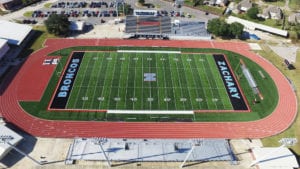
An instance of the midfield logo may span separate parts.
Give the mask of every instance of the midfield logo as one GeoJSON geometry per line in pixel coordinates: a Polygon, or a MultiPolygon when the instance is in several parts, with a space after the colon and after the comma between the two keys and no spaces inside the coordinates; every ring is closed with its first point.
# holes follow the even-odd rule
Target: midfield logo
{"type": "Polygon", "coordinates": [[[144,73],[144,81],[151,82],[152,81],[156,81],[156,73],[144,73]]]}

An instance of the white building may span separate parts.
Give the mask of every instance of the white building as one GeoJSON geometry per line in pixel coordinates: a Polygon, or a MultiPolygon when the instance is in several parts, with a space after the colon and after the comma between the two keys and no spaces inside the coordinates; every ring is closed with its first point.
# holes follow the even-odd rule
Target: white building
{"type": "Polygon", "coordinates": [[[15,23],[3,20],[0,20],[0,38],[2,39],[6,39],[8,44],[20,46],[21,44],[26,38],[29,34],[31,32],[32,28],[31,26],[15,23]]]}
{"type": "Polygon", "coordinates": [[[287,37],[288,35],[288,31],[275,28],[261,24],[260,24],[246,20],[238,18],[239,17],[229,16],[226,20],[226,22],[230,24],[234,22],[237,22],[243,25],[245,29],[254,30],[258,30],[270,33],[277,35],[284,36],[282,37],[287,37]]]}
{"type": "Polygon", "coordinates": [[[288,148],[284,147],[267,147],[265,148],[256,148],[252,149],[253,154],[255,158],[256,159],[260,161],[256,164],[257,165],[259,169],[294,169],[299,167],[296,157],[294,155],[288,148]]]}
{"type": "Polygon", "coordinates": [[[5,142],[2,141],[4,140],[9,141],[9,143],[15,146],[22,140],[22,137],[10,129],[3,125],[0,125],[0,160],[13,148],[10,145],[5,142]]]}
{"type": "Polygon", "coordinates": [[[7,43],[7,40],[3,39],[0,39],[0,61],[8,51],[9,49],[9,47],[7,43]]]}

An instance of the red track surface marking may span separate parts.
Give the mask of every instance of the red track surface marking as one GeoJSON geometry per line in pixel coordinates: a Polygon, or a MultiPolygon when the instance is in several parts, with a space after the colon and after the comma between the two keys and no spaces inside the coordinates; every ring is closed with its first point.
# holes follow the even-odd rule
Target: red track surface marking
{"type": "Polygon", "coordinates": [[[272,64],[260,57],[250,51],[249,47],[246,43],[234,42],[196,41],[178,41],[148,40],[114,40],[100,39],[90,40],[68,39],[50,39],[45,42],[45,47],[31,55],[15,77],[5,91],[0,97],[0,111],[7,121],[13,123],[32,135],[43,137],[98,137],[102,136],[109,137],[136,138],[193,138],[197,137],[206,138],[261,138],[277,134],[288,128],[295,119],[297,111],[297,102],[295,93],[292,90],[286,78],[272,64]],[[229,50],[239,53],[255,61],[270,74],[278,88],[279,98],[279,102],[276,108],[272,114],[265,118],[257,121],[247,122],[195,122],[191,123],[183,122],[171,123],[165,122],[161,123],[149,122],[144,123],[140,122],[133,123],[127,122],[95,122],[55,121],[39,119],[28,114],[20,107],[18,100],[36,100],[41,97],[47,82],[45,79],[49,79],[54,67],[43,68],[40,61],[49,53],[62,48],[74,46],[99,46],[162,46],[192,48],[217,48],[229,50]],[[44,76],[41,81],[41,76],[44,76]]]}

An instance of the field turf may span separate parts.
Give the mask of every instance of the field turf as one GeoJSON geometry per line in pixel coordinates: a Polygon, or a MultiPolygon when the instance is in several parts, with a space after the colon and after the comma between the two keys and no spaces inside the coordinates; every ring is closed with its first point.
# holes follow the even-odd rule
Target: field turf
{"type": "Polygon", "coordinates": [[[201,121],[241,121],[258,120],[267,116],[273,111],[277,104],[278,99],[278,95],[276,87],[272,79],[262,68],[252,61],[240,55],[226,50],[210,49],[198,49],[146,47],[139,48],[125,47],[104,47],[100,46],[90,47],[79,47],[68,48],[53,52],[49,56],[62,56],[58,65],[40,101],[21,101],[22,108],[29,113],[36,117],[55,120],[82,120],[105,121],[165,121],[165,117],[169,117],[169,121],[180,121],[184,120],[201,121]],[[61,77],[70,58],[75,51],[84,51],[85,55],[79,70],[66,109],[57,110],[53,112],[49,107],[58,85],[61,81],[61,77]],[[211,54],[224,54],[226,57],[235,75],[247,101],[250,110],[247,114],[243,111],[233,111],[232,107],[214,60],[211,54]],[[164,114],[160,115],[144,114],[113,114],[97,111],[108,109],[145,110],[150,109],[151,104],[151,110],[202,110],[202,113],[195,113],[191,116],[182,114],[174,114],[174,116],[164,114]],[[241,58],[243,59],[256,81],[265,99],[259,100],[259,104],[252,104],[251,102],[254,98],[258,98],[253,92],[247,81],[244,77],[239,63],[241,58]],[[147,50],[164,51],[181,51],[181,54],[167,53],[157,53],[147,54],[142,52],[136,53],[118,53],[117,50],[139,50],[143,51],[147,50]],[[144,82],[144,73],[156,73],[156,81],[144,82]],[[80,109],[80,111],[69,111],[68,109],[80,109]],[[261,77],[260,73],[264,74],[265,78],[261,77]],[[143,58],[136,60],[133,58],[143,58]],[[175,58],[179,58],[177,62],[175,58]]]}
{"type": "Polygon", "coordinates": [[[137,110],[233,110],[232,106],[216,64],[214,59],[211,54],[189,54],[167,53],[143,53],[142,51],[135,53],[109,52],[85,52],[71,92],[65,109],[91,109],[95,110],[100,109],[137,110]]]}

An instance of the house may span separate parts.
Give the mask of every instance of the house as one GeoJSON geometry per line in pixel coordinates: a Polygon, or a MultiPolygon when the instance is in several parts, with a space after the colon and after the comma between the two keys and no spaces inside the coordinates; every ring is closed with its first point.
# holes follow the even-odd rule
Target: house
{"type": "Polygon", "coordinates": [[[250,1],[252,0],[242,0],[237,6],[237,10],[238,8],[239,12],[247,12],[251,7],[252,9],[253,3],[250,1]]]}
{"type": "Polygon", "coordinates": [[[298,23],[299,25],[300,21],[300,13],[294,13],[290,15],[288,19],[288,22],[291,23],[295,24],[298,23]]]}
{"type": "Polygon", "coordinates": [[[22,4],[22,1],[20,0],[0,0],[0,9],[5,11],[9,10],[13,10],[16,6],[18,6],[22,4]]]}
{"type": "Polygon", "coordinates": [[[204,0],[203,4],[215,6],[213,5],[224,6],[228,3],[228,0],[204,0]]]}
{"type": "Polygon", "coordinates": [[[262,14],[259,16],[266,19],[273,19],[278,20],[282,19],[283,15],[282,11],[279,7],[275,6],[272,6],[264,9],[262,14]]]}

